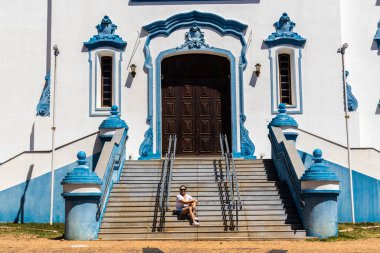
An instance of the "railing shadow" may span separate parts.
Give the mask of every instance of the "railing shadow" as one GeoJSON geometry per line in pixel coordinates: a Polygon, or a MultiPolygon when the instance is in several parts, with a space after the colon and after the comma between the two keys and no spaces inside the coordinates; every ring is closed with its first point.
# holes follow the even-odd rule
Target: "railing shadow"
{"type": "Polygon", "coordinates": [[[23,193],[23,194],[20,199],[20,206],[15,219],[14,218],[14,223],[24,223],[24,214],[25,198],[27,190],[28,189],[32,174],[34,168],[34,164],[31,164],[29,168],[25,183],[25,187],[23,193]]]}

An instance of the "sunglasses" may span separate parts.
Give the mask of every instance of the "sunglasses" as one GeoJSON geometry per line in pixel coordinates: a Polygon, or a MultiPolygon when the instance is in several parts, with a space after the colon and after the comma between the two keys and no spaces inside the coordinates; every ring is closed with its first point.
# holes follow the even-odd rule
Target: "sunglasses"
{"type": "Polygon", "coordinates": [[[180,189],[180,191],[186,191],[186,189],[180,189]]]}

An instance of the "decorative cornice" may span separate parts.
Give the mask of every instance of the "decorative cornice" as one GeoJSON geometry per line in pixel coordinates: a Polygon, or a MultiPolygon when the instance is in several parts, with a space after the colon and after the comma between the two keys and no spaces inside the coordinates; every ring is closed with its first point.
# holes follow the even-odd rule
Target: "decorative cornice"
{"type": "Polygon", "coordinates": [[[378,23],[378,28],[376,33],[374,39],[377,43],[379,50],[380,48],[380,19],[378,23]]]}
{"type": "Polygon", "coordinates": [[[101,47],[105,47],[106,46],[122,50],[126,47],[127,43],[126,41],[122,40],[122,39],[119,35],[115,35],[114,33],[117,28],[118,27],[114,24],[112,22],[108,16],[104,16],[100,24],[97,25],[96,28],[98,32],[98,35],[94,35],[88,42],[84,42],[84,46],[91,50],[101,47]]]}
{"type": "Polygon", "coordinates": [[[246,25],[234,20],[227,20],[222,17],[215,14],[199,12],[195,10],[187,13],[182,13],[174,15],[165,20],[160,20],[147,25],[143,26],[143,29],[148,32],[148,36],[144,48],[146,55],[144,66],[149,70],[152,66],[152,61],[149,46],[151,40],[156,37],[161,35],[168,36],[175,31],[182,28],[190,27],[196,25],[209,28],[214,29],[223,35],[232,35],[238,37],[242,45],[241,56],[239,63],[244,70],[246,68],[247,62],[245,54],[246,54],[246,42],[243,33],[246,29],[248,25],[246,25]]]}
{"type": "Polygon", "coordinates": [[[276,32],[275,32],[268,36],[268,38],[264,40],[264,42],[268,47],[272,47],[284,44],[288,44],[299,47],[303,47],[306,41],[306,39],[302,37],[298,34],[294,32],[293,31],[293,27],[294,28],[296,24],[290,20],[290,19],[287,13],[283,13],[279,20],[274,25],[276,32]]]}
{"type": "Polygon", "coordinates": [[[328,166],[322,164],[323,159],[322,156],[322,151],[319,149],[315,149],[313,152],[313,156],[314,164],[309,167],[302,176],[300,180],[303,181],[333,181],[338,182],[340,181],[338,177],[333,172],[329,170],[328,166]]]}
{"type": "Polygon", "coordinates": [[[185,33],[185,43],[177,48],[177,50],[186,48],[190,50],[192,49],[211,48],[208,44],[205,43],[204,34],[204,32],[202,32],[198,25],[194,24],[193,25],[189,30],[189,31],[185,33]]]}
{"type": "Polygon", "coordinates": [[[37,113],[36,115],[38,116],[47,117],[45,116],[50,116],[50,74],[47,74],[45,77],[45,83],[44,88],[42,93],[38,104],[36,109],[37,113]]]}
{"type": "Polygon", "coordinates": [[[269,124],[268,126],[283,127],[298,127],[298,125],[294,118],[290,116],[286,113],[286,105],[282,103],[280,105],[279,103],[278,110],[279,114],[274,118],[272,120],[269,124]]]}
{"type": "Polygon", "coordinates": [[[102,183],[101,179],[99,178],[95,172],[91,171],[89,167],[85,164],[87,163],[86,154],[84,151],[79,151],[77,154],[78,161],[77,159],[78,166],[76,167],[70,172],[66,175],[61,184],[94,184],[101,185],[102,183]]]}
{"type": "MultiPolygon", "coordinates": [[[[346,81],[347,89],[347,97],[348,111],[353,112],[351,111],[356,111],[358,107],[358,102],[354,95],[353,95],[351,86],[346,81]]],[[[347,71],[345,71],[346,79],[348,78],[349,72],[347,71]]]]}
{"type": "Polygon", "coordinates": [[[99,128],[100,129],[111,129],[126,128],[127,131],[129,128],[125,121],[121,119],[120,118],[118,110],[118,106],[114,105],[113,105],[110,112],[111,116],[110,116],[102,122],[99,128]]]}

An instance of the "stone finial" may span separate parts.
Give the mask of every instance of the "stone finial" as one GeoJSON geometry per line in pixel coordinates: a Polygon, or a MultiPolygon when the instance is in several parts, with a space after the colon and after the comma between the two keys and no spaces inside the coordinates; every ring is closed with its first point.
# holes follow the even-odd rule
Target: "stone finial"
{"type": "Polygon", "coordinates": [[[272,120],[269,124],[269,126],[282,127],[292,127],[297,128],[298,126],[298,125],[294,118],[290,116],[286,113],[286,106],[284,103],[280,103],[278,107],[279,114],[274,118],[272,120]]]}
{"type": "Polygon", "coordinates": [[[102,122],[99,128],[100,129],[113,129],[124,128],[129,129],[127,125],[124,120],[120,119],[118,108],[118,106],[114,105],[113,105],[110,112],[111,116],[110,116],[102,122]]]}
{"type": "Polygon", "coordinates": [[[322,151],[319,149],[315,149],[313,152],[313,156],[314,164],[309,167],[302,176],[300,180],[303,181],[335,181],[340,182],[339,178],[335,175],[335,173],[329,170],[328,166],[327,166],[323,164],[322,151]]]}

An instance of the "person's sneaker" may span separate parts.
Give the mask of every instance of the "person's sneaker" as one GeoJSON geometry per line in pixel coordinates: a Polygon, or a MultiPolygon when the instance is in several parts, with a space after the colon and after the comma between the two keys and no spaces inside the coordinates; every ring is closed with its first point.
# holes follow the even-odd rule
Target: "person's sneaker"
{"type": "Polygon", "coordinates": [[[195,222],[196,221],[199,221],[199,218],[198,217],[194,217],[195,222]]]}
{"type": "Polygon", "coordinates": [[[200,223],[195,221],[196,222],[193,222],[192,226],[200,226],[200,223]]]}

